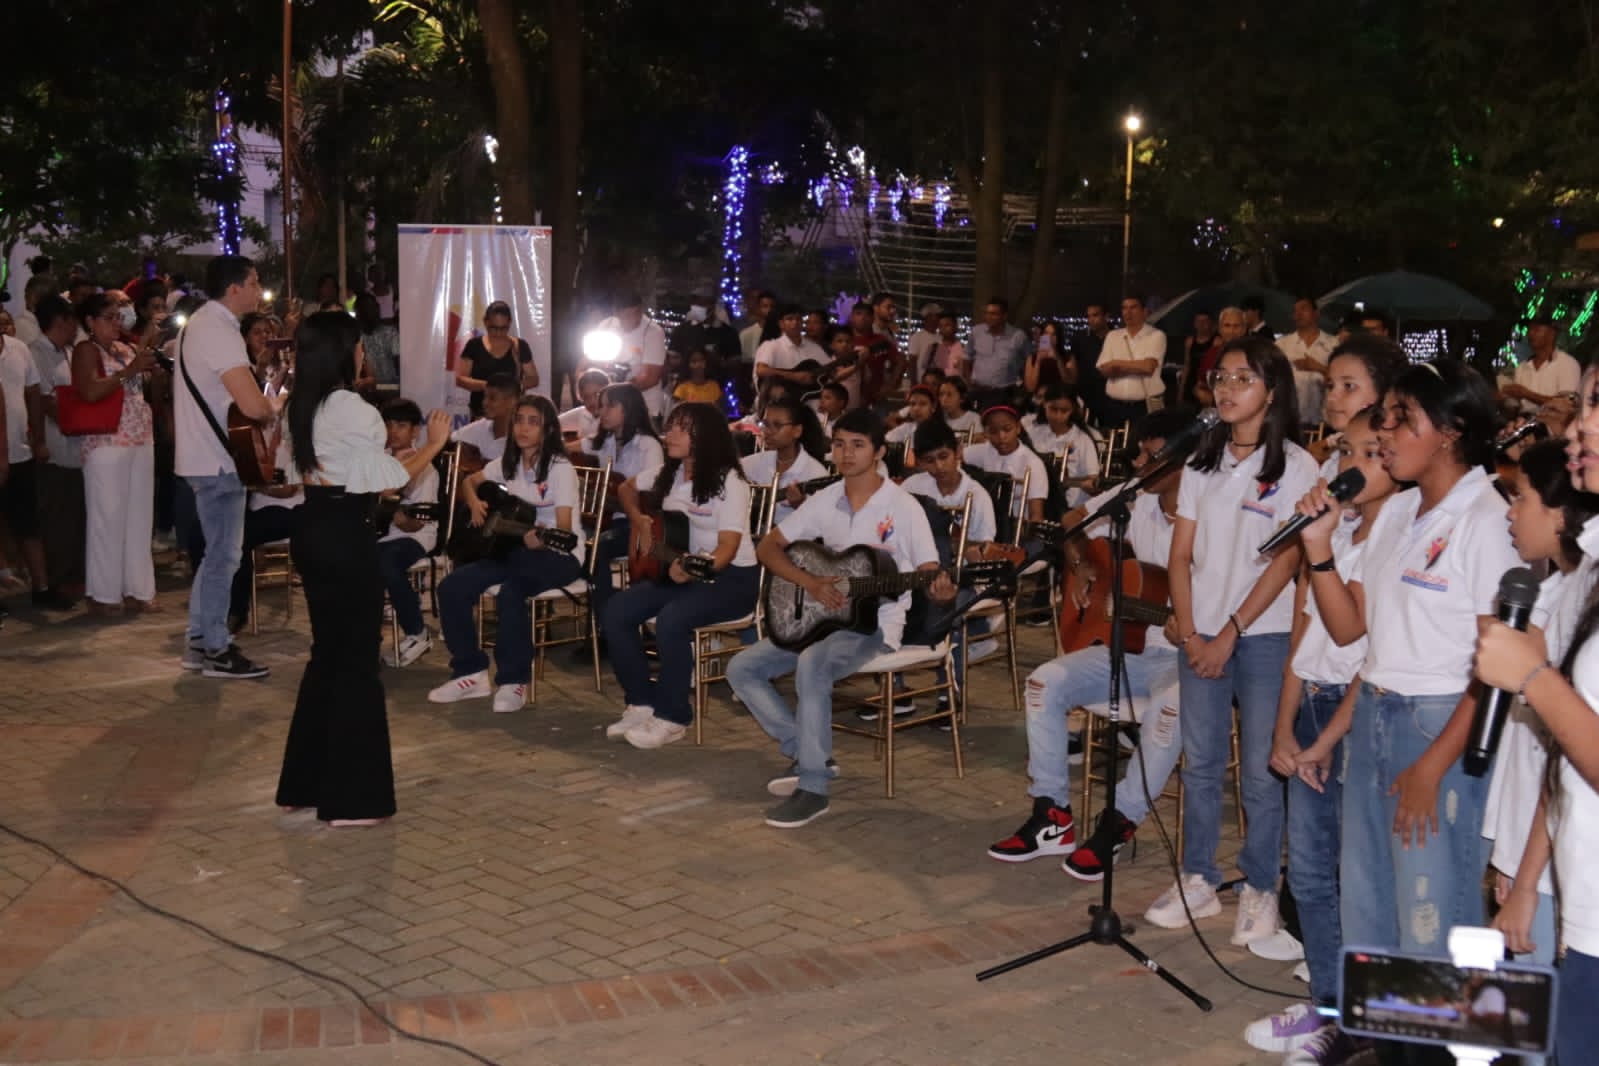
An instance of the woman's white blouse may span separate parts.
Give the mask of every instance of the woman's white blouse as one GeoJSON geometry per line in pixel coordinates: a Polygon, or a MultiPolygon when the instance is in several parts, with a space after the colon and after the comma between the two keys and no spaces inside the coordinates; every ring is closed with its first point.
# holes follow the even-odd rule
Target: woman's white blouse
{"type": "Polygon", "coordinates": [[[352,494],[376,493],[404,488],[411,479],[404,466],[386,451],[387,431],[378,410],[352,391],[341,389],[330,394],[318,408],[313,421],[313,445],[320,465],[317,470],[302,472],[290,468],[289,479],[311,485],[342,486],[352,494]]]}

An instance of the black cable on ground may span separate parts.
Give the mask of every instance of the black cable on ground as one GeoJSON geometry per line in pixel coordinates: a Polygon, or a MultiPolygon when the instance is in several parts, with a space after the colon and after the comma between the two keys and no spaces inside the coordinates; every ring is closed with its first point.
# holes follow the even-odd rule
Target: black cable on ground
{"type": "Polygon", "coordinates": [[[404,1039],[456,1052],[486,1066],[502,1066],[498,1062],[457,1043],[416,1033],[397,1024],[376,1009],[364,994],[342,978],[315,970],[285,956],[250,946],[215,931],[189,918],[148,902],[116,878],[85,867],[49,843],[0,822],[0,832],[41,850],[83,876],[105,884],[144,910],[167,920],[187,927],[228,948],[285,966],[308,978],[345,991],[367,1012],[404,1039]]]}

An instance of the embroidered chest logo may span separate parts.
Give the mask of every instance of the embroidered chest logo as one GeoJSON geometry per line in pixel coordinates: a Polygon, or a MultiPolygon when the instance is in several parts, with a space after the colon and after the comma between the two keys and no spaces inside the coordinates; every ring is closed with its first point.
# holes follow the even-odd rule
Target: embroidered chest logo
{"type": "Polygon", "coordinates": [[[1270,518],[1276,518],[1275,507],[1264,502],[1277,494],[1280,487],[1279,481],[1270,483],[1257,481],[1257,499],[1252,501],[1246,498],[1241,505],[1241,509],[1248,512],[1270,518]]]}
{"type": "Polygon", "coordinates": [[[1401,578],[1402,582],[1417,587],[1439,592],[1446,592],[1449,587],[1449,577],[1429,572],[1436,564],[1448,545],[1449,539],[1447,534],[1433,539],[1426,549],[1425,570],[1406,569],[1401,578]]]}
{"type": "Polygon", "coordinates": [[[1426,563],[1426,568],[1430,570],[1437,562],[1448,545],[1448,536],[1440,536],[1432,541],[1427,550],[1426,563]]]}
{"type": "Polygon", "coordinates": [[[1276,482],[1269,483],[1263,482],[1257,482],[1258,496],[1256,497],[1260,500],[1268,499],[1273,496],[1279,491],[1280,483],[1276,482]]]}
{"type": "Polygon", "coordinates": [[[892,537],[894,533],[894,525],[892,516],[887,516],[878,523],[876,528],[876,532],[880,543],[886,544],[892,537]]]}

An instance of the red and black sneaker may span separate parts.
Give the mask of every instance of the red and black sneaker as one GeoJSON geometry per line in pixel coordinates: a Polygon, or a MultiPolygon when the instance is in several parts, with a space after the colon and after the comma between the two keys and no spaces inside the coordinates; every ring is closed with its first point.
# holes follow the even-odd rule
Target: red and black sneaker
{"type": "Polygon", "coordinates": [[[1117,854],[1135,837],[1136,825],[1112,808],[1103,814],[1090,838],[1064,859],[1063,870],[1078,880],[1093,882],[1102,881],[1106,862],[1115,862],[1117,854]]]}
{"type": "Polygon", "coordinates": [[[1035,797],[1032,815],[1015,834],[988,848],[989,857],[1006,862],[1023,862],[1042,857],[1067,856],[1076,848],[1073,816],[1069,807],[1059,807],[1049,797],[1035,797]]]}

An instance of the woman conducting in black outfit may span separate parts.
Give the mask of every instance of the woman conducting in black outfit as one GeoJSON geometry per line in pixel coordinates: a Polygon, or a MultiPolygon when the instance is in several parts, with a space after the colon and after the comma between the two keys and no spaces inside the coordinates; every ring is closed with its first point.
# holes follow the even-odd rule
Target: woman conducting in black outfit
{"type": "Polygon", "coordinates": [[[277,791],[277,804],[288,809],[315,808],[318,818],[336,827],[373,825],[395,814],[396,807],[383,687],[379,675],[383,594],[372,514],[379,494],[401,489],[436,456],[448,439],[450,417],[438,410],[429,417],[427,442],[402,463],[385,452],[387,433],[378,411],[352,391],[362,358],[358,322],[344,312],[318,312],[308,317],[296,332],[297,378],[287,412],[293,462],[290,479],[303,481],[306,500],[291,542],[291,558],[302,579],[312,630],[312,647],[298,693],[277,791]]]}
{"type": "Polygon", "coordinates": [[[456,385],[468,391],[470,409],[473,419],[482,417],[483,391],[489,378],[500,373],[507,374],[520,383],[520,391],[525,393],[538,387],[540,380],[531,349],[526,341],[511,334],[512,316],[509,305],[503,301],[493,301],[485,310],[483,318],[484,333],[468,341],[461,351],[456,368],[456,385]]]}

